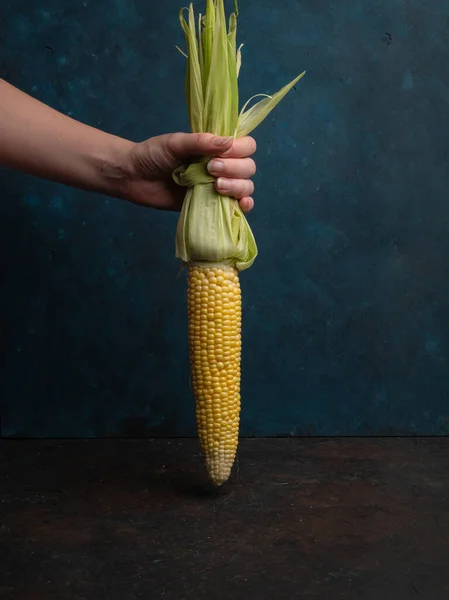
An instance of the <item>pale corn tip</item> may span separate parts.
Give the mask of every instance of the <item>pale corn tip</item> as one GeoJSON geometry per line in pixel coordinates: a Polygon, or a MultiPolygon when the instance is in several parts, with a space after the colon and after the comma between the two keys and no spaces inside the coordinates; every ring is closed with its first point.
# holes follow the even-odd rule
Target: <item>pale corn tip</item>
{"type": "Polygon", "coordinates": [[[203,268],[191,266],[189,270],[188,287],[188,323],[190,359],[193,389],[196,401],[196,413],[198,433],[210,478],[219,486],[228,479],[235,459],[238,441],[240,410],[241,317],[241,293],[237,269],[230,267],[203,268]]]}

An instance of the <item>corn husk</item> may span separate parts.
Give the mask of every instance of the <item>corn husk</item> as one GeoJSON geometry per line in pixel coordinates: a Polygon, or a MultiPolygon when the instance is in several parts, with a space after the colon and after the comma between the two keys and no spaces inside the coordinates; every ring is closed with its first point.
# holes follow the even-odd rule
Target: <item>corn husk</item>
{"type": "MultiPolygon", "coordinates": [[[[206,0],[206,14],[196,17],[193,5],[181,10],[179,19],[186,38],[187,53],[182,52],[187,58],[185,87],[191,131],[196,133],[207,132],[217,135],[237,138],[248,135],[262,122],[282,99],[303,76],[303,72],[272,96],[261,94],[254,96],[239,110],[238,77],[242,61],[241,46],[237,48],[236,38],[238,9],[235,1],[235,12],[226,20],[223,0],[206,0]],[[252,101],[261,96],[261,100],[251,105],[252,101]]],[[[257,255],[257,246],[252,232],[246,218],[235,199],[219,194],[214,187],[214,178],[208,174],[206,166],[211,157],[202,157],[193,163],[180,166],[173,174],[175,181],[187,189],[176,232],[176,256],[185,263],[194,263],[203,265],[224,264],[234,265],[241,271],[252,265],[257,255]]]]}

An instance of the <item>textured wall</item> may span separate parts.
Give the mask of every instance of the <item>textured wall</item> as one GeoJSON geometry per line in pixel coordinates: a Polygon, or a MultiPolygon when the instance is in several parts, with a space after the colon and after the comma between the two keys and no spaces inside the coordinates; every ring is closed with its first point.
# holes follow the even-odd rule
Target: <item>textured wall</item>
{"type": "MultiPolygon", "coordinates": [[[[443,434],[449,431],[449,216],[448,125],[449,3],[435,0],[241,0],[240,42],[245,42],[241,79],[242,97],[276,90],[303,69],[309,73],[258,130],[257,206],[250,219],[261,251],[254,268],[244,274],[243,435],[362,434],[443,434]]],[[[3,436],[193,435],[193,405],[189,387],[184,296],[185,278],[174,256],[175,217],[2,170],[0,174],[1,346],[1,422],[3,436]]],[[[177,19],[180,0],[84,0],[3,0],[0,9],[0,75],[51,105],[87,123],[135,140],[187,127],[183,87],[184,62],[174,46],[184,43],[177,19]]]]}

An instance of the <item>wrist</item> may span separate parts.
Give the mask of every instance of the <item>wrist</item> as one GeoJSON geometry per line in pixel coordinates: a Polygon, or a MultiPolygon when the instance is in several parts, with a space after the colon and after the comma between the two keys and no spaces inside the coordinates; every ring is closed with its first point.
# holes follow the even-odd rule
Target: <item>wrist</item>
{"type": "Polygon", "coordinates": [[[132,159],[132,153],[135,143],[123,138],[114,137],[110,144],[108,144],[104,155],[98,162],[100,177],[103,187],[102,193],[129,201],[128,192],[130,184],[135,175],[132,159]]]}
{"type": "Polygon", "coordinates": [[[113,136],[107,136],[111,138],[106,141],[104,147],[94,159],[98,176],[98,186],[97,191],[104,194],[115,197],[129,200],[129,191],[130,183],[135,176],[132,158],[132,153],[135,143],[125,139],[113,136]]]}

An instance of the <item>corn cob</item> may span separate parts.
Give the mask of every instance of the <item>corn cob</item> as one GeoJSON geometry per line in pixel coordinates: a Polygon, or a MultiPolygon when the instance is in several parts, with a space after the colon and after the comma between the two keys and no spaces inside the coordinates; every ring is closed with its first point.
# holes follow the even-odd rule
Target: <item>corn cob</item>
{"type": "Polygon", "coordinates": [[[196,414],[198,426],[199,439],[205,455],[207,468],[214,483],[220,485],[229,478],[237,448],[240,408],[241,312],[241,294],[237,268],[228,267],[204,268],[192,266],[189,268],[188,285],[188,321],[190,358],[193,389],[196,400],[196,414]]]}
{"type": "MultiPolygon", "coordinates": [[[[200,160],[178,167],[173,174],[175,182],[188,188],[178,222],[176,237],[176,256],[189,267],[188,284],[188,328],[192,384],[196,402],[197,429],[209,474],[214,484],[221,485],[229,477],[235,457],[238,441],[240,405],[241,311],[241,297],[238,273],[252,265],[257,255],[257,247],[250,227],[236,200],[219,194],[214,187],[214,179],[206,171],[207,156],[200,160]]],[[[227,26],[223,0],[207,0],[205,17],[199,15],[198,24],[191,3],[188,12],[188,21],[184,17],[184,8],[180,14],[180,21],[187,42],[187,57],[186,93],[191,129],[194,133],[208,132],[222,136],[242,137],[254,130],[303,76],[304,72],[272,96],[261,94],[264,98],[248,108],[251,98],[238,113],[238,77],[241,65],[241,51],[236,45],[237,3],[227,26]]]]}

